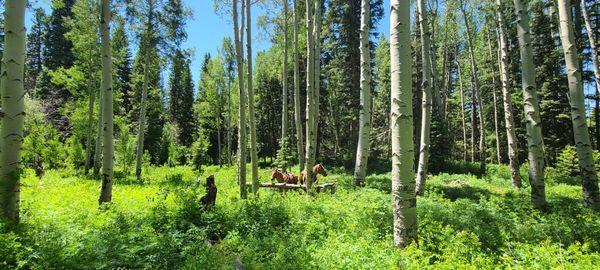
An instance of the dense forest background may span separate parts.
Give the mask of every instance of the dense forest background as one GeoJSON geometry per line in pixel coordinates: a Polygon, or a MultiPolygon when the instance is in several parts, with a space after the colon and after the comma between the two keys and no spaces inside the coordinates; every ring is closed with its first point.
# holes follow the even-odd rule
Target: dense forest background
{"type": "MultiPolygon", "coordinates": [[[[35,20],[27,35],[27,62],[25,80],[28,113],[24,146],[24,164],[41,173],[46,170],[66,167],[85,168],[87,162],[98,164],[97,146],[97,131],[90,131],[89,114],[95,123],[99,111],[96,103],[90,108],[89,100],[98,100],[99,48],[98,17],[87,14],[99,12],[95,1],[53,1],[51,14],[32,6],[35,20]]],[[[203,58],[201,70],[189,70],[191,53],[180,49],[181,41],[187,37],[183,29],[191,11],[167,1],[163,10],[158,10],[150,53],[152,64],[149,68],[148,130],[143,143],[147,161],[152,164],[230,164],[236,152],[237,107],[234,46],[227,37],[217,55],[198,55],[203,58]],[[193,82],[190,73],[200,73],[200,82],[193,82]]],[[[322,39],[321,99],[317,151],[320,160],[349,168],[353,166],[359,128],[357,109],[359,105],[360,55],[359,49],[360,1],[325,1],[322,39]]],[[[429,2],[431,17],[431,35],[437,54],[433,55],[434,68],[445,72],[437,80],[445,109],[443,115],[434,114],[431,147],[441,162],[431,162],[434,172],[441,169],[445,161],[462,160],[464,144],[472,146],[472,141],[463,141],[460,109],[459,80],[463,81],[466,117],[470,116],[472,90],[462,15],[456,10],[457,2],[429,2]]],[[[543,127],[546,158],[549,165],[555,165],[574,142],[571,133],[566,77],[557,26],[558,19],[551,2],[531,1],[532,40],[543,127]]],[[[113,19],[112,44],[114,62],[116,163],[126,168],[132,160],[143,77],[141,44],[144,38],[124,8],[113,19]]],[[[257,132],[259,158],[276,160],[281,141],[283,32],[281,11],[276,10],[261,18],[260,25],[273,43],[271,48],[256,55],[254,72],[257,132]]],[[[494,13],[477,1],[468,1],[467,11],[473,26],[475,54],[481,84],[488,162],[508,162],[506,134],[495,130],[504,126],[502,99],[492,97],[500,88],[494,13]],[[494,126],[496,113],[499,127],[494,126]]],[[[389,39],[372,31],[373,103],[371,152],[372,162],[389,159],[389,39]]],[[[590,132],[596,150],[599,138],[596,122],[597,103],[591,53],[581,12],[573,12],[577,45],[580,52],[590,132]]],[[[514,108],[523,108],[519,73],[519,55],[516,29],[510,28],[507,32],[511,92],[514,108]]],[[[419,28],[413,26],[415,126],[420,126],[420,50],[419,28]]],[[[514,109],[520,164],[525,162],[527,149],[523,110],[514,109]]],[[[373,1],[371,23],[379,25],[384,9],[382,1],[373,1]]],[[[305,61],[305,31],[299,31],[300,67],[305,61]]],[[[590,19],[595,27],[600,19],[594,1],[589,1],[590,19]]],[[[515,21],[512,5],[504,5],[508,23],[515,21]]],[[[287,84],[293,85],[293,70],[288,67],[287,84]]],[[[293,113],[292,95],[288,95],[288,113],[293,113]]],[[[290,123],[288,135],[294,137],[294,125],[290,123]]],[[[470,133],[472,123],[467,119],[465,128],[470,133]]],[[[303,14],[303,1],[298,2],[299,13],[303,14]]],[[[573,10],[580,11],[581,4],[573,3],[573,10]]],[[[305,28],[304,17],[300,16],[300,28],[305,28]]],[[[301,69],[301,85],[305,78],[305,70],[301,69]]],[[[301,88],[301,100],[305,101],[305,89],[301,88]]],[[[478,160],[469,154],[466,160],[478,160]]]]}
{"type": "MultiPolygon", "coordinates": [[[[403,12],[410,15],[410,37],[402,43],[377,31],[379,25],[402,23],[385,21],[389,0],[258,1],[214,0],[214,9],[235,34],[224,38],[216,54],[183,48],[193,11],[181,0],[131,0],[123,1],[51,0],[49,13],[33,0],[26,5],[33,20],[26,33],[23,85],[24,123],[19,174],[22,180],[22,224],[15,228],[0,222],[0,267],[19,268],[195,268],[206,263],[212,268],[229,268],[244,263],[251,268],[285,268],[288,253],[295,261],[288,268],[397,268],[433,266],[486,268],[520,266],[543,268],[563,266],[562,253],[571,266],[592,267],[600,262],[597,171],[600,167],[600,83],[597,54],[600,37],[600,3],[595,0],[523,0],[530,22],[533,74],[524,68],[520,9],[512,1],[474,0],[391,1],[405,4],[403,12]],[[314,163],[323,168],[322,181],[338,188],[337,194],[305,196],[258,191],[258,183],[274,182],[277,171],[307,178],[304,188],[310,195],[314,163]],[[394,53],[410,52],[409,59],[399,58],[402,71],[411,70],[410,90],[411,123],[396,128],[393,99],[398,96],[394,53]],[[207,176],[214,176],[220,193],[215,208],[205,208],[201,183],[207,176]],[[532,124],[528,97],[526,77],[532,75],[539,102],[540,123],[532,124]],[[541,175],[530,168],[537,160],[532,150],[532,125],[541,129],[541,175]],[[397,132],[411,129],[413,137],[406,152],[393,152],[397,132]],[[558,5],[566,3],[574,42],[568,52],[563,38],[565,15],[558,5]],[[591,162],[583,161],[580,135],[585,126],[589,135],[591,162]],[[396,157],[410,154],[411,163],[400,171],[411,176],[398,179],[396,157]],[[575,118],[574,92],[583,92],[584,114],[575,118]],[[265,38],[271,46],[252,54],[252,40],[265,38]],[[581,71],[581,89],[573,88],[571,64],[581,71]],[[251,34],[251,9],[263,9],[251,34]],[[389,194],[402,191],[412,195],[398,199],[389,204],[389,194]],[[200,70],[192,70],[192,59],[201,59],[200,70]],[[412,209],[412,216],[399,218],[397,212],[412,209]],[[100,209],[95,198],[99,183],[101,179],[100,209]],[[536,201],[540,180],[544,202],[536,201]],[[248,184],[256,195],[246,200],[248,184]],[[115,196],[111,204],[113,175],[113,153],[115,196]],[[411,241],[398,243],[397,233],[411,241]],[[358,162],[366,152],[368,164],[358,162]],[[576,51],[575,64],[567,57],[576,51]],[[391,244],[405,248],[396,252],[391,244]]],[[[0,17],[0,56],[5,52],[5,14],[0,17]]]]}

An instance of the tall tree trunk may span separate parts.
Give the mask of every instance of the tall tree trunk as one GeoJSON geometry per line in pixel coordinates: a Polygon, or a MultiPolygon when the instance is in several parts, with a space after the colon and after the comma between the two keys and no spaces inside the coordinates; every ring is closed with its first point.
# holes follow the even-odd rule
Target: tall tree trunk
{"type": "Polygon", "coordinates": [[[19,222],[20,180],[21,168],[20,170],[21,158],[20,154],[23,138],[23,129],[25,113],[24,104],[24,90],[23,79],[25,59],[25,0],[4,0],[4,28],[5,32],[4,43],[4,49],[2,61],[2,72],[0,76],[0,95],[3,114],[1,118],[0,141],[0,219],[10,224],[15,224],[19,222]]]}
{"type": "Polygon", "coordinates": [[[586,119],[583,88],[577,47],[574,41],[573,24],[571,17],[570,1],[562,0],[558,0],[558,7],[561,41],[565,58],[568,82],[569,82],[569,97],[575,142],[579,159],[579,165],[582,178],[583,196],[586,204],[596,209],[600,209],[600,203],[597,174],[594,163],[588,128],[586,124],[586,119]]]}
{"type": "Polygon", "coordinates": [[[102,106],[103,101],[103,97],[104,93],[103,93],[102,89],[99,89],[98,110],[98,116],[96,134],[95,150],[95,154],[93,168],[93,172],[94,176],[98,176],[100,174],[100,170],[102,165],[102,148],[103,140],[102,142],[103,128],[102,124],[103,114],[102,106]]]}
{"type": "MultiPolygon", "coordinates": [[[[85,170],[85,174],[88,174],[92,166],[92,143],[93,139],[92,138],[94,134],[94,116],[95,94],[91,83],[88,83],[89,92],[88,115],[88,129],[86,139],[86,158],[84,166],[85,170]]],[[[91,71],[89,76],[92,77],[91,71]]]]}
{"type": "MultiPolygon", "coordinates": [[[[467,45],[471,67],[472,77],[473,90],[472,95],[473,102],[472,115],[474,125],[473,126],[473,130],[476,130],[477,122],[477,115],[479,116],[480,134],[479,151],[479,155],[480,169],[481,173],[485,173],[486,161],[485,134],[482,107],[479,103],[478,99],[482,96],[479,95],[479,81],[477,73],[478,69],[475,59],[473,41],[469,20],[464,6],[461,0],[460,7],[461,11],[463,15],[467,36],[467,45]]],[[[475,131],[473,131],[472,142],[474,146],[475,143],[475,131]]],[[[475,154],[473,150],[472,152],[473,156],[475,154]]]]}
{"type": "Polygon", "coordinates": [[[315,162],[315,158],[312,154],[315,149],[315,142],[311,139],[316,136],[314,128],[315,102],[314,85],[315,77],[314,47],[313,22],[312,0],[306,0],[306,13],[307,35],[307,75],[306,91],[307,95],[306,110],[306,134],[305,167],[307,178],[306,184],[307,186],[307,193],[311,194],[312,184],[312,166],[315,162]]]}
{"type": "Polygon", "coordinates": [[[246,0],[246,15],[247,45],[247,68],[248,76],[247,74],[248,104],[248,112],[249,116],[248,118],[250,134],[250,153],[252,173],[252,190],[255,195],[258,194],[259,187],[258,170],[257,143],[257,137],[254,106],[253,80],[252,51],[252,36],[251,31],[252,27],[251,20],[252,19],[251,12],[251,0],[246,0]]]}
{"type": "Polygon", "coordinates": [[[102,47],[102,75],[101,90],[103,93],[102,111],[103,109],[103,153],[102,182],[99,203],[110,202],[112,198],[113,172],[114,158],[113,118],[113,98],[112,75],[112,61],[110,41],[110,25],[111,17],[110,0],[102,0],[102,8],[101,10],[102,16],[100,24],[102,47]]]}
{"type": "MultiPolygon", "coordinates": [[[[223,163],[222,160],[222,147],[221,128],[221,124],[219,124],[219,126],[217,128],[217,141],[218,159],[218,164],[221,168],[223,163]]],[[[221,119],[219,119],[219,123],[220,121],[221,123],[221,119]]],[[[220,118],[220,112],[219,114],[219,118],[220,118]]]]}
{"type": "Polygon", "coordinates": [[[518,156],[518,140],[516,136],[512,107],[510,87],[509,77],[508,52],[507,38],[504,32],[505,25],[504,21],[504,17],[501,10],[502,6],[500,0],[496,0],[497,8],[496,14],[498,25],[498,36],[500,59],[500,71],[501,77],[504,112],[508,146],[509,166],[511,173],[512,184],[519,189],[521,187],[520,168],[518,156]]]}
{"type": "Polygon", "coordinates": [[[456,61],[458,74],[457,75],[459,82],[460,99],[461,107],[461,117],[463,136],[464,149],[463,150],[463,161],[467,161],[468,144],[467,133],[465,115],[465,107],[464,88],[462,78],[461,69],[462,69],[459,61],[458,60],[458,53],[457,55],[457,59],[456,61]]]}
{"type": "MultiPolygon", "coordinates": [[[[502,157],[501,150],[499,119],[499,115],[497,103],[498,103],[497,91],[496,86],[497,86],[496,79],[496,72],[493,64],[490,67],[492,74],[492,92],[493,100],[494,122],[494,129],[496,140],[496,145],[497,163],[501,165],[503,161],[502,157]]],[[[494,59],[495,58],[499,60],[498,57],[494,57],[494,55],[498,56],[497,52],[495,55],[493,52],[491,40],[489,34],[487,35],[488,43],[488,48],[490,59],[493,63],[494,59]]]]}
{"type": "MultiPolygon", "coordinates": [[[[422,109],[420,140],[419,157],[416,184],[416,195],[423,195],[425,187],[426,176],[428,167],[430,143],[431,109],[432,109],[432,87],[430,83],[432,82],[432,65],[430,51],[430,36],[428,24],[426,17],[426,7],[425,0],[417,0],[417,9],[421,34],[422,58],[422,84],[423,94],[421,111],[422,109]]],[[[441,105],[438,100],[435,104],[441,105]]]]}
{"type": "MultiPolygon", "coordinates": [[[[232,10],[234,25],[234,36],[236,52],[236,56],[238,79],[238,94],[239,98],[238,107],[238,154],[238,183],[240,186],[240,196],[243,200],[247,198],[246,179],[246,116],[246,94],[244,90],[244,73],[243,68],[244,66],[242,41],[240,36],[243,31],[238,25],[238,0],[232,0],[232,10]]],[[[244,14],[244,9],[242,8],[242,14],[244,14]]]]}
{"type": "Polygon", "coordinates": [[[313,78],[314,86],[313,90],[314,92],[314,106],[313,119],[314,117],[313,126],[314,124],[313,131],[314,131],[312,140],[315,145],[312,155],[316,164],[316,157],[318,150],[318,133],[319,127],[320,95],[321,55],[321,38],[322,16],[322,4],[323,0],[315,0],[314,17],[314,32],[313,30],[314,37],[313,41],[314,47],[314,70],[315,74],[313,78]]]}
{"type": "Polygon", "coordinates": [[[360,111],[359,120],[360,124],[359,129],[359,135],[354,174],[354,186],[361,186],[365,180],[367,169],[369,153],[371,126],[371,70],[370,43],[369,39],[370,33],[370,0],[361,0],[361,18],[360,41],[361,69],[361,76],[360,85],[361,89],[360,96],[360,111]]]}
{"type": "Polygon", "coordinates": [[[288,79],[287,81],[288,75],[288,24],[288,0],[283,0],[283,4],[284,28],[284,53],[283,60],[282,83],[282,121],[281,132],[282,136],[281,140],[282,144],[286,139],[287,141],[288,123],[288,79]]]}
{"type": "Polygon", "coordinates": [[[228,80],[228,86],[227,103],[228,109],[227,114],[226,133],[226,137],[227,165],[231,166],[232,159],[231,156],[231,150],[232,140],[231,135],[232,127],[231,122],[232,124],[232,109],[231,102],[232,104],[231,89],[231,77],[229,77],[228,80]]]}
{"type": "Polygon", "coordinates": [[[299,53],[298,42],[299,28],[298,5],[297,0],[294,0],[294,57],[294,107],[295,115],[296,137],[296,141],[298,154],[299,168],[300,172],[304,167],[304,155],[304,138],[302,125],[301,108],[300,83],[300,76],[299,53]]]}
{"type": "Polygon", "coordinates": [[[392,201],[394,246],[403,248],[417,241],[417,224],[414,167],[413,124],[412,69],[410,19],[410,0],[391,0],[390,26],[391,86],[391,110],[390,115],[391,119],[390,126],[392,136],[392,201]]]}
{"type": "Polygon", "coordinates": [[[542,211],[546,211],[546,202],[544,178],[544,147],[542,129],[542,124],[540,114],[539,100],[535,80],[535,71],[533,53],[531,45],[531,40],[529,12],[522,0],[514,0],[515,10],[517,17],[517,27],[521,60],[522,76],[522,85],[527,134],[529,170],[529,179],[531,187],[531,200],[534,207],[542,211]]]}
{"type": "Polygon", "coordinates": [[[144,69],[142,93],[140,103],[140,107],[138,127],[136,157],[136,168],[135,173],[136,179],[141,180],[142,164],[142,159],[144,152],[144,140],[146,125],[146,103],[148,88],[149,73],[150,55],[149,48],[150,50],[150,41],[152,33],[153,10],[154,6],[153,0],[148,1],[149,5],[149,14],[147,23],[146,28],[146,40],[144,56],[144,69]]]}
{"type": "MultiPolygon", "coordinates": [[[[444,27],[444,31],[442,59],[442,71],[439,75],[441,76],[441,84],[439,89],[446,92],[440,95],[441,102],[442,104],[443,112],[439,113],[442,118],[439,119],[442,121],[447,121],[447,96],[449,92],[450,80],[450,70],[448,58],[449,51],[448,48],[448,27],[444,27]]],[[[450,14],[451,16],[452,12],[444,12],[444,24],[447,25],[449,24],[450,14]]]]}
{"type": "Polygon", "coordinates": [[[600,71],[600,65],[598,57],[598,49],[596,45],[595,34],[592,24],[589,15],[586,5],[586,1],[581,1],[581,8],[589,41],[592,60],[592,63],[594,67],[594,74],[596,90],[595,124],[596,134],[596,147],[600,149],[600,125],[598,124],[600,121],[600,71]]]}

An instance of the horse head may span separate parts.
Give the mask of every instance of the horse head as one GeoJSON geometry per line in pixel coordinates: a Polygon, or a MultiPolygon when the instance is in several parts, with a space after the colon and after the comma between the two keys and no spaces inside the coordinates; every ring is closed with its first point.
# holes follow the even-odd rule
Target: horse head
{"type": "Polygon", "coordinates": [[[275,167],[273,167],[271,173],[271,180],[273,180],[278,179],[276,180],[280,183],[283,183],[285,181],[284,176],[281,170],[275,167]]]}
{"type": "Polygon", "coordinates": [[[313,174],[320,174],[324,176],[327,176],[327,172],[323,165],[323,163],[319,163],[313,167],[313,174]]]}

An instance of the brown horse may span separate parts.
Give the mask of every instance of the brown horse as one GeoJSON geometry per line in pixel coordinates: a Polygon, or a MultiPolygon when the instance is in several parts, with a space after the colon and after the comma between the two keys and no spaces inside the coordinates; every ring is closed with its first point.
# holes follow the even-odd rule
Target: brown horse
{"type": "Polygon", "coordinates": [[[271,180],[275,180],[275,179],[280,183],[293,184],[297,184],[298,182],[298,178],[294,175],[290,173],[284,172],[279,169],[274,167],[273,169],[272,167],[272,176],[271,180]]]}
{"type": "MultiPolygon", "coordinates": [[[[320,174],[324,176],[327,176],[327,172],[323,165],[323,163],[319,163],[312,168],[312,174],[313,183],[316,184],[318,180],[317,176],[320,174]]],[[[301,182],[302,184],[306,184],[307,173],[305,169],[301,173],[301,182]]]]}

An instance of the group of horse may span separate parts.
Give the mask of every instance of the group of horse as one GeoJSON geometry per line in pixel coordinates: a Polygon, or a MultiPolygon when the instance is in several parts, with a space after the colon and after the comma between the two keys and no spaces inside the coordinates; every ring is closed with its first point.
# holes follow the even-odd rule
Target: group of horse
{"type": "MultiPolygon", "coordinates": [[[[299,178],[302,185],[306,185],[307,171],[303,170],[300,175],[300,178],[292,173],[286,172],[279,168],[273,167],[271,172],[271,176],[272,176],[271,180],[277,180],[278,183],[292,184],[297,185],[299,178]]],[[[318,175],[327,176],[327,172],[322,163],[320,163],[312,167],[312,179],[315,185],[318,181],[318,175]]]]}

